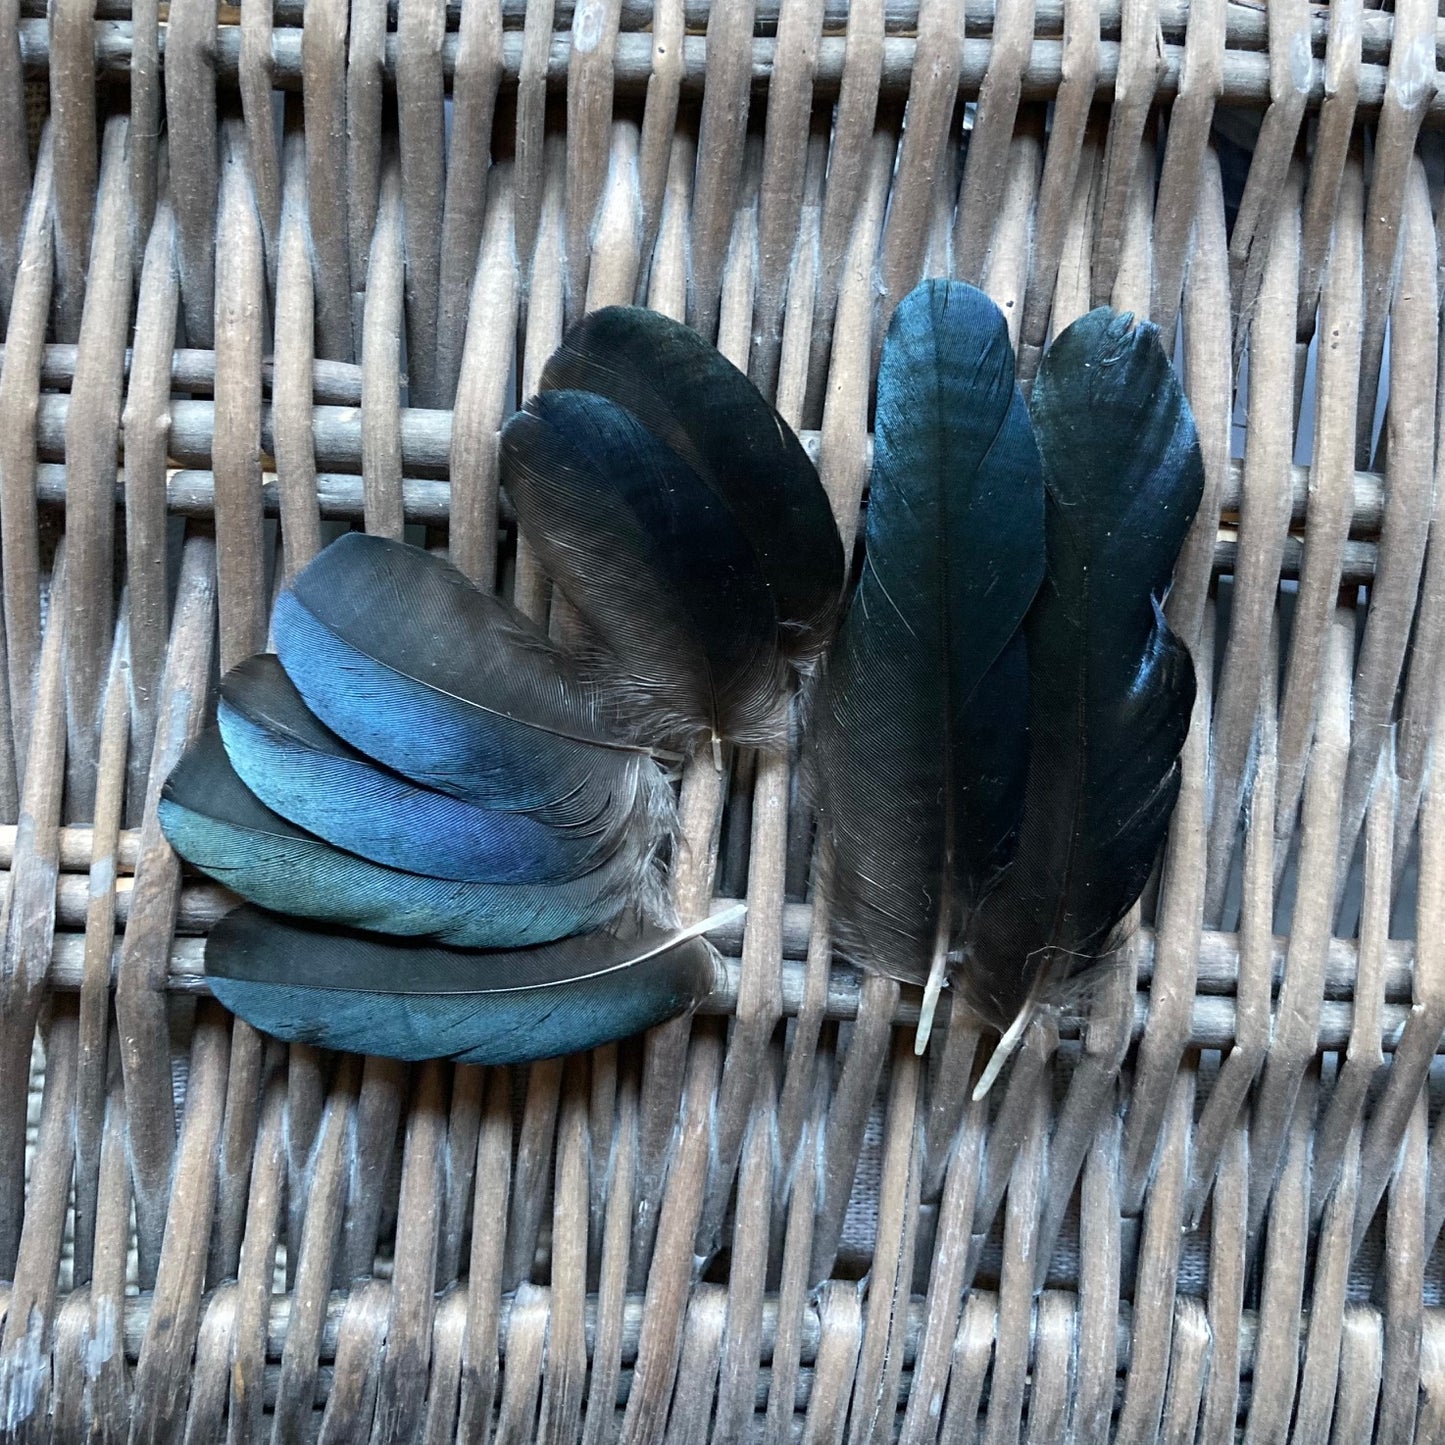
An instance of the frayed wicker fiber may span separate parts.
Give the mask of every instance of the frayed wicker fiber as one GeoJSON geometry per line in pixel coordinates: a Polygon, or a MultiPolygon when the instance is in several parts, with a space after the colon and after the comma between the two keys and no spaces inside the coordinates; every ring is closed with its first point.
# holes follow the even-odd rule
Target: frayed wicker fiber
{"type": "Polygon", "coordinates": [[[1445,1124],[1437,1122],[1445,1016],[1445,788],[1429,772],[1445,700],[1445,554],[1437,474],[1443,22],[1432,3],[1282,0],[720,0],[307,0],[12,0],[0,13],[0,601],[0,859],[6,871],[0,1021],[0,1439],[127,1441],[934,1441],[1403,1442],[1445,1440],[1445,1124]],[[1141,930],[1082,1017],[1040,1022],[988,1100],[968,1098],[988,1043],[959,1023],[913,1057],[914,995],[831,960],[825,909],[812,903],[811,825],[787,760],[743,753],[686,772],[674,893],[685,918],[741,896],[751,911],[718,938],[728,982],[695,1017],[592,1054],[507,1071],[338,1057],[268,1042],[207,997],[202,939],[230,899],[180,868],[154,817],[158,785],[208,715],[216,673],[264,646],[273,592],[342,524],[423,541],[545,618],[548,587],[497,494],[497,433],[569,323],[588,308],[636,299],[693,323],[757,380],[812,449],[838,516],[855,520],[868,478],[871,377],[891,306],[924,274],[977,282],[1004,306],[1027,382],[1051,333],[1099,302],[1151,316],[1174,341],[1204,442],[1208,491],[1168,606],[1202,666],[1181,798],[1141,930]]]}

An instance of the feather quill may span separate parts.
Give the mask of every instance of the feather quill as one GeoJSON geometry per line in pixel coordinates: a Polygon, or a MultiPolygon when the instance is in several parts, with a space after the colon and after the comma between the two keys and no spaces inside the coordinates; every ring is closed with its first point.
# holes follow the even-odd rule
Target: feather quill
{"type": "Polygon", "coordinates": [[[811,782],[835,856],[831,901],[841,947],[862,965],[926,987],[916,1047],[924,1047],[939,986],[949,977],[973,1014],[1005,1035],[977,1089],[985,1093],[1036,1008],[1103,949],[1146,883],[1178,791],[1178,755],[1188,726],[1195,684],[1188,652],[1166,626],[1159,606],[1202,491],[1202,464],[1190,410],[1153,328],[1101,309],[1057,338],[1041,367],[1029,415],[1013,386],[1013,360],[1002,317],[981,293],[956,283],[926,282],[899,305],[882,352],[864,575],[814,696],[811,782]]]}
{"type": "Polygon", "coordinates": [[[810,775],[820,817],[833,848],[832,910],[840,946],[860,964],[927,988],[922,1036],[971,910],[1009,858],[1023,794],[1028,726],[1028,673],[1018,629],[1043,576],[1043,475],[1027,411],[1014,381],[1014,356],[1001,312],[981,291],[960,283],[930,281],[912,291],[894,312],[881,357],[864,568],[850,611],[823,668],[811,711],[810,775]]]}
{"type": "Polygon", "coordinates": [[[1032,400],[1032,418],[1044,462],[1048,572],[1025,627],[1031,693],[1028,779],[1014,860],[973,916],[957,980],[968,1005],[1006,1035],[979,1087],[985,1090],[1035,1008],[1058,984],[1092,962],[1138,897],[1153,866],[1179,789],[1179,756],[1189,725],[1196,683],[1189,651],[1165,624],[1160,604],[1202,493],[1203,465],[1191,412],[1154,327],[1099,308],[1058,336],[1041,365],[1032,400]]]}
{"type": "Polygon", "coordinates": [[[825,647],[835,628],[844,584],[844,553],[827,498],[796,437],[742,374],[685,327],[647,312],[615,308],[584,319],[545,368],[541,391],[502,430],[503,479],[523,527],[548,572],[577,609],[590,635],[594,671],[625,717],[652,736],[690,746],[709,739],[772,747],[783,739],[793,670],[806,669],[825,647]]]}
{"type": "Polygon", "coordinates": [[[296,924],[252,908],[239,908],[215,926],[207,940],[205,966],[210,989],[225,1006],[263,1031],[286,1041],[410,1060],[445,1057],[464,1063],[513,1064],[575,1052],[635,1033],[697,1005],[718,982],[715,956],[700,935],[746,911],[739,905],[716,917],[671,933],[644,927],[635,938],[593,936],[566,940],[539,948],[482,953],[340,933],[296,924]]]}

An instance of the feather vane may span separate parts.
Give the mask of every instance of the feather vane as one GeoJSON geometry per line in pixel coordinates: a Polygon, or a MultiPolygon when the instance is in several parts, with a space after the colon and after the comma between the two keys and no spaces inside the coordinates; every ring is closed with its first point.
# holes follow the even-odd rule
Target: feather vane
{"type": "Polygon", "coordinates": [[[308,927],[247,907],[231,913],[212,930],[206,948],[207,975],[214,993],[231,1010],[276,1038],[336,1049],[369,1052],[405,1060],[445,1057],[467,1064],[511,1064],[573,1052],[630,1035],[694,1006],[716,986],[716,962],[700,933],[730,920],[737,910],[672,933],[646,928],[633,938],[588,935],[534,950],[518,949],[484,954],[308,927]]]}
{"type": "Polygon", "coordinates": [[[824,666],[812,712],[811,778],[834,855],[833,913],[841,944],[858,961],[909,982],[940,986],[970,910],[1008,858],[1022,794],[1026,764],[1028,677],[1017,633],[1043,572],[1043,497],[1040,461],[1024,404],[1014,382],[1014,356],[1001,313],[982,292],[961,283],[929,282],[909,294],[894,313],[881,359],[864,569],[852,606],[824,666]]]}
{"type": "Polygon", "coordinates": [[[651,312],[613,307],[585,318],[546,365],[540,391],[502,430],[503,479],[525,532],[545,567],[580,615],[590,638],[592,671],[623,717],[652,737],[692,747],[706,740],[776,747],[785,737],[792,673],[810,669],[836,628],[845,580],[843,549],[826,495],[797,438],[747,378],[687,327],[651,312]]]}
{"type": "Polygon", "coordinates": [[[249,901],[212,931],[205,956],[213,993],[235,1012],[274,1036],[402,1058],[453,1057],[474,1062],[513,1062],[577,1050],[645,1028],[697,1003],[715,981],[715,959],[697,928],[673,930],[657,862],[675,827],[672,788],[650,752],[616,738],[598,698],[566,652],[504,604],[423,551],[351,533],[316,558],[277,602],[277,656],[255,656],[223,678],[218,721],[184,757],[164,786],[159,808],[162,828],[181,856],[249,901]]]}
{"type": "Polygon", "coordinates": [[[1007,1028],[1053,985],[1092,961],[1142,891],[1158,853],[1179,788],[1179,755],[1188,729],[1196,687],[1188,648],[1168,629],[1160,605],[1203,490],[1203,466],[1192,414],[1153,327],[1101,307],[1059,335],[1041,365],[1031,405],[1047,488],[1048,575],[1025,627],[1031,684],[1029,773],[1015,862],[974,918],[962,977],[970,1004],[997,1026],[1007,1028]]]}
{"type": "Polygon", "coordinates": [[[1013,358],[1002,317],[982,293],[957,283],[925,282],[899,305],[883,349],[863,577],[813,698],[812,785],[835,858],[830,898],[840,944],[861,965],[926,987],[917,1047],[923,1051],[938,990],[947,976],[972,1014],[1005,1035],[978,1088],[985,1091],[1036,1009],[1055,1001],[1059,986],[1094,961],[1139,896],[1158,852],[1178,790],[1178,758],[1190,720],[1195,681],[1189,652],[1166,626],[1160,605],[1202,492],[1203,467],[1191,412],[1154,329],[1101,308],[1064,330],[1045,356],[1028,410],[1013,387],[1013,358]]]}

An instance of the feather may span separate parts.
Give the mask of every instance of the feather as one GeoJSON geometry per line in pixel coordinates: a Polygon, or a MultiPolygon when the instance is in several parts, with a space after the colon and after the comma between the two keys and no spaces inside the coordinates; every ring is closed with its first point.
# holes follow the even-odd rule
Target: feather
{"type": "Polygon", "coordinates": [[[603,861],[619,830],[605,818],[590,825],[554,827],[533,814],[490,808],[421,786],[368,760],[327,730],[311,715],[274,654],[250,657],[222,680],[218,720],[225,747],[238,776],[265,806],[297,826],[341,848],[381,864],[442,879],[497,883],[548,883],[579,877],[603,861]]]}
{"type": "Polygon", "coordinates": [[[206,731],[168,778],[158,806],[161,828],[176,851],[200,870],[256,905],[294,916],[397,935],[426,937],[469,948],[519,947],[544,943],[607,924],[649,886],[651,858],[621,852],[599,869],[567,883],[544,885],[457,882],[386,867],[336,848],[279,817],[255,798],[234,771],[215,728],[206,731]]]}
{"type": "Polygon", "coordinates": [[[1178,757],[1189,726],[1196,681],[1188,649],[1168,629],[1159,605],[1202,494],[1203,466],[1192,415],[1154,327],[1099,308],[1058,336],[1041,366],[1032,398],[1032,418],[1044,462],[1048,572],[1025,625],[1031,692],[1028,778],[1014,861],[975,913],[956,981],[971,1008],[1015,1042],[1036,1005],[1058,984],[1092,961],[1141,893],[1162,841],[1179,787],[1178,757]]]}
{"type": "Polygon", "coordinates": [[[700,934],[746,911],[740,906],[688,929],[667,933],[645,928],[634,938],[599,936],[571,939],[534,949],[481,953],[314,929],[246,907],[231,913],[212,930],[206,945],[205,971],[212,993],[228,1008],[263,1031],[283,1040],[410,1060],[444,1057],[467,1063],[512,1064],[571,1053],[631,1035],[696,1006],[717,984],[715,956],[700,934]]]}
{"type": "Polygon", "coordinates": [[[504,483],[538,557],[580,614],[594,645],[593,668],[623,714],[650,734],[692,745],[709,738],[770,747],[784,738],[792,670],[808,668],[833,635],[844,584],[844,554],[827,498],[798,441],[745,377],[687,329],[650,313],[618,309],[587,317],[547,365],[542,390],[503,429],[502,452],[504,483]]]}
{"type": "Polygon", "coordinates": [[[325,727],[366,756],[417,783],[488,808],[531,814],[555,825],[591,828],[607,818],[632,826],[667,825],[673,802],[665,777],[646,750],[618,742],[595,695],[581,681],[569,657],[542,632],[498,598],[478,591],[460,572],[418,548],[353,532],[342,536],[309,564],[277,600],[272,630],[280,661],[308,708],[325,727]]]}
{"type": "Polygon", "coordinates": [[[303,918],[469,947],[524,948],[605,926],[627,908],[668,917],[655,860],[674,828],[674,804],[668,780],[649,754],[611,737],[596,699],[558,647],[504,604],[476,590],[459,572],[416,548],[350,533],[316,558],[278,602],[275,633],[282,652],[250,659],[223,679],[218,728],[184,757],[164,788],[159,814],[167,837],[182,856],[256,905],[303,918]]]}
{"type": "Polygon", "coordinates": [[[842,602],[845,560],[829,501],[796,435],[744,374],[691,328],[658,313],[636,307],[610,307],[588,314],[572,329],[544,368],[540,389],[592,392],[629,411],[723,500],[753,550],[776,603],[783,650],[792,661],[807,663],[822,654],[835,631],[842,602]]]}
{"type": "Polygon", "coordinates": [[[881,357],[864,568],[856,596],[824,666],[811,709],[810,783],[833,850],[832,910],[840,946],[863,966],[930,988],[924,1010],[931,1009],[971,909],[1008,859],[1021,804],[1026,769],[1028,673],[1018,629],[1044,573],[1043,492],[1040,462],[1025,405],[1014,382],[1014,356],[1001,312],[983,293],[968,285],[931,280],[907,295],[893,315],[881,357]]]}
{"type": "Polygon", "coordinates": [[[631,713],[645,718],[666,738],[693,739],[699,735],[762,743],[776,736],[787,699],[787,666],[778,644],[777,609],[751,549],[722,500],[630,413],[606,399],[580,392],[544,391],[507,424],[503,437],[508,490],[540,559],[618,664],[612,680],[631,713]]]}

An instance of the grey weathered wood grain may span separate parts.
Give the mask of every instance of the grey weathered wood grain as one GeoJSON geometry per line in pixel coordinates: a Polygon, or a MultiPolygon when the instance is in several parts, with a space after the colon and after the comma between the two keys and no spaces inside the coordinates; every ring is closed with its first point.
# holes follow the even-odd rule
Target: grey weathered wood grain
{"type": "Polygon", "coordinates": [[[923,259],[924,219],[944,157],[956,103],[963,42],[962,15],[946,0],[932,0],[920,7],[918,29],[919,64],[913,71],[897,161],[897,175],[880,244],[879,275],[881,294],[874,326],[873,349],[875,358],[893,309],[918,280],[923,259]]]}
{"type": "MultiPolygon", "coordinates": [[[[12,144],[0,157],[0,314],[8,315],[20,260],[23,231],[31,193],[30,157],[26,148],[12,144]]],[[[20,0],[8,0],[0,12],[0,122],[6,135],[19,136],[25,132],[24,95],[19,34],[20,0]]]]}
{"type": "Polygon", "coordinates": [[[1150,0],[1143,0],[1121,8],[1121,37],[1119,61],[1096,207],[1090,289],[1093,304],[1108,304],[1113,294],[1121,262],[1131,194],[1139,184],[1139,159],[1144,130],[1162,70],[1162,56],[1157,37],[1157,6],[1150,0]]]}
{"type": "Polygon", "coordinates": [[[613,119],[614,54],[621,0],[585,0],[572,11],[572,51],[567,78],[566,318],[569,325],[579,319],[587,292],[593,242],[593,232],[608,172],[607,159],[613,119]]]}
{"type": "Polygon", "coordinates": [[[561,1107],[558,1122],[552,1220],[554,1267],[548,1333],[548,1364],[541,1395],[537,1440],[563,1445],[574,1445],[579,1436],[587,1366],[584,1319],[588,1245],[588,1188],[587,1061],[575,1056],[565,1064],[561,1107]]]}
{"type": "Polygon", "coordinates": [[[148,1288],[154,1283],[167,1217],[176,1128],[168,1065],[168,1035],[165,998],[165,949],[173,931],[180,884],[179,865],[155,821],[155,803],[165,778],[200,730],[211,668],[215,614],[214,546],[198,536],[187,541],[183,555],[166,670],[157,711],[158,723],[135,873],[135,887],[116,976],[116,1017],[125,1084],[129,1155],[134,1179],[139,1277],[148,1288]]]}
{"type": "Polygon", "coordinates": [[[1372,171],[1364,239],[1364,319],[1361,343],[1360,403],[1357,418],[1357,455],[1364,455],[1370,447],[1385,344],[1385,330],[1401,284],[1402,248],[1406,243],[1414,164],[1414,143],[1427,106],[1437,95],[1436,60],[1429,36],[1437,14],[1435,7],[1415,0],[1396,6],[1396,23],[1384,98],[1378,125],[1380,153],[1372,171]]]}
{"type": "Polygon", "coordinates": [[[1304,203],[1299,321],[1301,333],[1311,329],[1324,282],[1342,181],[1353,133],[1359,89],[1363,11],[1357,0],[1330,6],[1330,28],[1324,62],[1324,95],[1304,203]]]}
{"type": "Polygon", "coordinates": [[[177,222],[181,296],[187,336],[192,345],[208,346],[213,336],[218,165],[216,73],[214,59],[218,22],[214,0],[178,0],[168,9],[163,72],[172,196],[177,222]]]}
{"type": "MultiPolygon", "coordinates": [[[[1295,350],[1292,333],[1298,286],[1298,219],[1295,207],[1282,203],[1271,213],[1275,220],[1259,293],[1259,322],[1251,349],[1249,432],[1240,515],[1240,548],[1223,674],[1216,702],[1211,743],[1215,769],[1205,912],[1206,923],[1216,921],[1221,909],[1246,782],[1247,761],[1256,728],[1264,661],[1288,523],[1280,489],[1273,483],[1292,453],[1295,350]]],[[[1292,172],[1292,195],[1298,175],[1292,172]]]]}
{"type": "Polygon", "coordinates": [[[271,6],[261,0],[247,0],[241,11],[241,48],[239,81],[245,125],[248,161],[263,235],[269,291],[274,295],[277,268],[281,201],[280,163],[273,106],[274,61],[272,47],[273,19],[271,6]]]}
{"type": "Polygon", "coordinates": [[[518,59],[515,146],[516,244],[525,277],[528,271],[542,210],[544,177],[544,141],[547,75],[553,17],[552,0],[527,6],[521,53],[518,59]]]}
{"type": "Polygon", "coordinates": [[[295,1279],[295,1305],[285,1338],[274,1408],[272,1445],[282,1445],[309,1421],[315,1395],[320,1346],[334,1255],[338,1246],[346,1190],[345,1139],[355,1105],[360,1061],[344,1060],[333,1083],[318,1134],[295,1279]]]}
{"type": "Polygon", "coordinates": [[[315,343],[315,299],[307,221],[307,181],[304,133],[297,127],[288,133],[284,150],[284,180],[277,279],[272,429],[286,576],[292,576],[320,550],[320,518],[317,494],[315,449],[311,423],[315,343]]]}
{"type": "Polygon", "coordinates": [[[1226,42],[1228,5],[1217,0],[1191,7],[1179,93],[1171,110],[1154,216],[1156,269],[1150,314],[1165,337],[1174,333],[1185,272],[1190,262],[1198,208],[1210,195],[1198,182],[1203,171],[1215,106],[1223,87],[1223,64],[1226,42]]]}
{"type": "Polygon", "coordinates": [[[167,451],[172,355],[178,327],[179,286],[174,215],[167,197],[156,207],[141,273],[129,382],[121,423],[125,441],[124,480],[126,547],[126,580],[130,601],[130,679],[133,743],[132,818],[144,793],[145,769],[149,767],[157,723],[157,704],[165,660],[170,604],[167,523],[167,451]]]}
{"type": "Polygon", "coordinates": [[[1282,873],[1294,828],[1318,706],[1323,648],[1336,604],[1349,525],[1343,514],[1344,479],[1352,465],[1362,306],[1361,257],[1363,191],[1361,157],[1355,155],[1345,169],[1335,221],[1330,269],[1323,298],[1313,461],[1317,479],[1310,493],[1306,542],[1279,719],[1280,777],[1275,828],[1278,844],[1275,868],[1282,873]]]}
{"type": "Polygon", "coordinates": [[[467,307],[481,239],[487,189],[485,179],[491,156],[493,120],[502,75],[500,14],[496,6],[474,3],[463,9],[452,90],[452,121],[440,242],[439,300],[436,343],[438,405],[451,406],[460,372],[467,307]]]}
{"type": "Polygon", "coordinates": [[[0,541],[3,545],[4,628],[7,666],[7,708],[12,724],[10,740],[0,740],[0,804],[7,818],[17,817],[19,777],[28,755],[34,682],[41,643],[41,566],[35,491],[35,415],[40,385],[41,352],[51,300],[53,268],[52,221],[53,145],[48,132],[42,143],[21,250],[19,272],[8,319],[6,360],[0,367],[0,541]]]}
{"type": "Polygon", "coordinates": [[[515,240],[515,220],[511,165],[504,163],[492,169],[487,186],[486,218],[477,253],[477,266],[470,292],[466,338],[454,383],[455,407],[450,448],[451,495],[449,547],[451,561],[481,586],[491,588],[495,577],[499,510],[499,428],[514,400],[508,389],[513,359],[511,346],[497,344],[497,337],[511,338],[515,333],[520,300],[515,240]]]}
{"type": "Polygon", "coordinates": [[[400,540],[404,526],[401,493],[402,456],[400,422],[401,359],[403,334],[405,253],[401,167],[395,154],[385,162],[366,277],[367,281],[361,331],[362,385],[361,432],[366,531],[400,540]]]}
{"type": "Polygon", "coordinates": [[[232,1443],[260,1439],[263,1424],[266,1330],[277,1246],[281,1232],[285,1158],[284,1140],[286,1087],[284,1069],[285,1049],[273,1041],[266,1046],[262,1088],[263,1095],[255,1152],[255,1166],[250,1176],[245,1213],[246,1228],[236,1267],[235,1318],[227,1371],[229,1390],[227,1437],[232,1443]]]}
{"type": "MultiPolygon", "coordinates": [[[[380,1223],[387,1202],[386,1189],[392,1177],[391,1164],[408,1092],[409,1067],[394,1060],[368,1057],[363,1065],[347,1159],[349,1177],[340,1240],[335,1259],[334,1282],[341,1287],[373,1275],[380,1223]]],[[[358,1317],[357,1328],[383,1328],[368,1316],[358,1317]]],[[[384,1316],[386,1302],[383,1298],[375,1304],[384,1316]]],[[[363,1348],[363,1337],[358,1337],[357,1349],[363,1348]]]]}
{"type": "Polygon", "coordinates": [[[87,816],[93,808],[96,784],[96,733],[113,628],[115,588],[113,484],[122,405],[122,358],[130,326],[131,272],[126,119],[114,116],[106,125],[100,193],[70,408],[65,451],[67,490],[65,515],[70,572],[67,594],[67,685],[69,804],[74,816],[87,816]]]}
{"type": "Polygon", "coordinates": [[[431,1349],[440,1189],[445,1135],[445,1108],[449,1068],[442,1062],[421,1065],[409,1109],[397,1219],[397,1244],[393,1267],[386,1354],[377,1384],[377,1405],[372,1427],[373,1440],[414,1439],[421,1423],[431,1349]]]}
{"type": "MultiPolygon", "coordinates": [[[[97,116],[90,7],[86,0],[58,0],[49,9],[51,124],[55,152],[56,326],[58,339],[71,342],[79,336],[97,199],[96,192],[98,171],[97,116]]],[[[183,49],[184,23],[178,41],[178,55],[183,49]]]]}
{"type": "Polygon", "coordinates": [[[135,0],[131,7],[132,31],[127,70],[129,80],[131,136],[138,139],[130,146],[131,190],[134,213],[133,250],[139,266],[151,231],[163,171],[166,167],[167,148],[162,138],[163,78],[161,71],[159,0],[135,0]]]}
{"type": "Polygon", "coordinates": [[[65,1009],[51,1022],[47,1038],[47,1069],[36,1138],[37,1159],[30,1179],[26,1226],[19,1239],[4,1326],[0,1333],[0,1416],[7,1433],[39,1435],[51,1404],[49,1380],[35,1380],[34,1357],[51,1349],[65,1211],[64,1196],[68,1191],[74,1144],[71,1122],[76,1078],[76,1021],[73,1009],[65,1009]]]}
{"type": "Polygon", "coordinates": [[[995,14],[992,33],[993,45],[989,66],[981,85],[973,127],[966,154],[959,197],[954,247],[960,278],[975,282],[980,275],[1002,201],[1008,168],[1009,144],[1014,134],[1022,88],[1022,77],[1028,63],[1035,21],[1033,0],[1007,0],[995,14]]]}
{"type": "Polygon", "coordinates": [[[77,1284],[91,1282],[100,1240],[100,1202],[104,1160],[107,1081],[115,1061],[111,1047],[111,966],[116,924],[117,846],[127,783],[127,755],[130,739],[126,670],[129,636],[128,616],[123,612],[116,632],[101,723],[97,795],[88,874],[82,973],[77,1021],[77,1074],[75,1116],[75,1205],[73,1277],[77,1284]]]}
{"type": "Polygon", "coordinates": [[[406,262],[405,273],[406,319],[409,394],[413,405],[430,407],[442,404],[437,379],[437,341],[445,172],[442,52],[445,23],[444,0],[407,0],[399,6],[397,40],[397,102],[406,262]]]}
{"type": "Polygon", "coordinates": [[[316,279],[316,348],[319,356],[348,362],[354,354],[350,314],[353,258],[348,255],[348,227],[347,134],[356,123],[348,118],[346,80],[347,5],[344,0],[319,0],[307,6],[297,59],[303,97],[308,113],[329,116],[330,124],[307,127],[305,140],[308,174],[309,218],[316,279]]]}
{"type": "Polygon", "coordinates": [[[1307,14],[1303,0],[1286,0],[1270,8],[1269,105],[1262,123],[1239,212],[1230,241],[1230,264],[1236,361],[1252,326],[1270,250],[1278,237],[1282,213],[1290,212],[1297,226],[1298,198],[1284,188],[1309,96],[1319,81],[1318,68],[1300,30],[1307,14]]]}
{"type": "Polygon", "coordinates": [[[209,1233],[215,1190],[214,1156],[220,1136],[230,1037],[230,1016],[212,1002],[199,1010],[192,1048],[186,1110],[176,1146],[175,1198],[165,1216],[165,1229],[155,1279],[155,1306],[147,1324],[136,1368],[132,1438],[164,1439],[173,1436],[184,1416],[203,1285],[206,1237],[209,1233]]]}
{"type": "MultiPolygon", "coordinates": [[[[0,981],[0,1165],[0,1271],[18,1282],[17,1263],[26,1213],[41,1206],[28,1192],[25,1174],[25,1117],[32,1040],[44,1001],[43,973],[55,926],[54,884],[58,861],[58,834],[65,767],[64,678],[66,615],[58,608],[43,644],[37,688],[34,738],[22,789],[21,812],[11,882],[3,905],[4,949],[0,981]]],[[[16,1334],[12,1326],[0,1340],[0,1359],[17,1351],[16,1334]]],[[[74,1027],[68,1045],[69,1090],[74,1088],[74,1027]]],[[[29,1322],[21,1321],[21,1338],[29,1322]]]]}
{"type": "MultiPolygon", "coordinates": [[[[1356,673],[1350,760],[1340,844],[1343,868],[1353,854],[1367,804],[1369,787],[1392,713],[1408,642],[1409,623],[1416,610],[1430,519],[1435,462],[1433,449],[1439,337],[1438,258],[1429,216],[1423,166],[1417,161],[1411,163],[1402,224],[1400,282],[1391,311],[1392,345],[1400,361],[1392,368],[1390,401],[1385,423],[1389,484],[1376,583],[1372,590],[1356,673]]],[[[1369,322],[1371,225],[1366,221],[1366,326],[1369,322]]],[[[1369,354],[1362,354],[1362,388],[1369,354]]]]}

